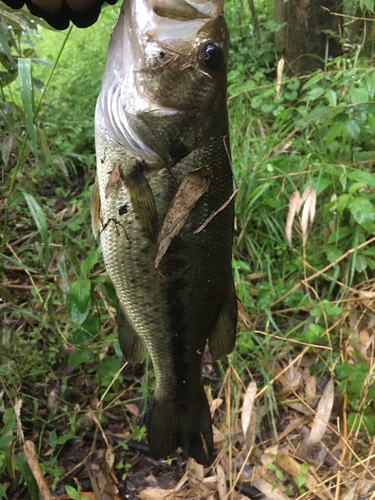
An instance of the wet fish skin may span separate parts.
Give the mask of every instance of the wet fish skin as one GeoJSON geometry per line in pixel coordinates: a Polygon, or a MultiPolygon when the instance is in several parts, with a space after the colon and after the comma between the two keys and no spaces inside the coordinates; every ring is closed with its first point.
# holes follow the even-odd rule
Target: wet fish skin
{"type": "Polygon", "coordinates": [[[234,348],[237,314],[236,298],[231,268],[231,254],[234,212],[233,202],[217,214],[201,232],[193,234],[232,194],[233,180],[225,141],[229,133],[226,106],[226,64],[228,48],[228,36],[219,1],[201,2],[200,12],[183,0],[168,0],[170,7],[163,9],[163,1],[125,0],[110,45],[108,62],[96,113],[96,138],[99,198],[100,206],[93,206],[94,226],[99,230],[106,269],[115,287],[119,303],[118,328],[121,347],[127,360],[142,361],[147,347],[155,370],[156,388],[149,410],[148,438],[151,454],[157,458],[165,457],[180,447],[200,463],[210,463],[213,455],[212,430],[210,412],[202,384],[202,360],[207,338],[212,355],[217,358],[229,353],[234,348]],[[158,248],[157,236],[179,186],[186,175],[202,166],[212,171],[211,183],[189,215],[184,225],[169,247],[156,271],[154,263],[158,248]],[[219,63],[211,67],[202,62],[202,51],[207,43],[215,43],[219,50],[219,63]],[[170,17],[158,16],[152,8],[165,15],[169,12],[170,17]]]}

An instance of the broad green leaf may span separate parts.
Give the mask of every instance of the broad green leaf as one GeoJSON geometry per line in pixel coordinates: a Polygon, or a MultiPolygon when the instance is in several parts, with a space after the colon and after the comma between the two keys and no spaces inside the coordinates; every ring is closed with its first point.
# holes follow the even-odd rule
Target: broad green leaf
{"type": "Polygon", "coordinates": [[[49,437],[49,444],[53,449],[56,445],[57,441],[57,434],[55,429],[54,429],[50,432],[49,437]]]}
{"type": "Polygon", "coordinates": [[[293,479],[297,486],[300,488],[306,483],[306,477],[302,475],[298,476],[293,479]]]}
{"type": "Polygon", "coordinates": [[[86,259],[81,263],[81,270],[82,274],[86,279],[89,275],[91,270],[98,261],[99,259],[99,250],[95,250],[90,252],[86,259]]]}
{"type": "Polygon", "coordinates": [[[353,104],[357,103],[366,102],[369,100],[369,96],[367,90],[363,87],[355,88],[357,87],[352,87],[349,92],[349,95],[353,104]]]}
{"type": "Polygon", "coordinates": [[[364,271],[367,268],[368,264],[366,257],[364,255],[360,255],[356,254],[354,258],[355,258],[355,268],[358,273],[360,273],[364,271]]]}
{"type": "Polygon", "coordinates": [[[84,311],[80,311],[77,305],[74,301],[67,300],[67,308],[69,315],[73,322],[76,326],[81,326],[84,322],[89,313],[91,305],[91,301],[88,302],[85,310],[84,311]]]}
{"type": "Polygon", "coordinates": [[[315,99],[322,96],[324,94],[325,90],[323,87],[313,87],[307,94],[305,97],[305,99],[315,99]]]}
{"type": "Polygon", "coordinates": [[[30,496],[30,500],[39,500],[39,489],[36,482],[35,478],[25,458],[21,455],[15,455],[14,459],[17,469],[19,470],[22,477],[25,482],[30,496]]]}
{"type": "Polygon", "coordinates": [[[336,106],[337,104],[337,95],[335,91],[331,89],[328,89],[326,93],[326,97],[328,101],[331,106],[336,106]]]}
{"type": "Polygon", "coordinates": [[[0,439],[0,448],[5,448],[11,441],[15,440],[15,436],[12,435],[8,435],[1,438],[0,439]]]}
{"type": "Polygon", "coordinates": [[[373,72],[369,75],[368,75],[366,80],[367,90],[369,94],[369,95],[372,99],[375,95],[375,72],[373,72]]]}
{"type": "Polygon", "coordinates": [[[65,485],[66,493],[70,496],[72,500],[79,500],[80,498],[80,493],[74,488],[68,485],[65,485]]]}
{"type": "Polygon", "coordinates": [[[101,362],[98,367],[98,373],[100,374],[102,382],[102,386],[108,386],[111,382],[116,373],[120,370],[121,366],[121,361],[116,357],[112,356],[110,357],[105,357],[101,362]]]}
{"type": "Polygon", "coordinates": [[[368,221],[374,221],[375,217],[375,210],[373,205],[368,199],[363,197],[353,199],[348,203],[348,207],[355,220],[358,224],[362,224],[368,221]]]}
{"type": "Polygon", "coordinates": [[[5,490],[2,484],[0,482],[0,499],[3,499],[8,500],[8,498],[5,490]]]}
{"type": "Polygon", "coordinates": [[[327,300],[323,300],[321,303],[312,309],[311,314],[312,317],[318,317],[322,315],[324,310],[327,315],[327,316],[332,317],[342,314],[342,308],[335,306],[334,306],[327,300]]]}
{"type": "Polygon", "coordinates": [[[325,251],[328,259],[330,263],[334,262],[342,256],[343,252],[342,250],[336,247],[330,246],[324,248],[325,251]]]}
{"type": "Polygon", "coordinates": [[[68,366],[76,366],[81,364],[84,363],[93,361],[95,355],[93,350],[91,348],[87,348],[85,349],[75,349],[75,350],[69,357],[67,362],[68,366]]]}
{"type": "Polygon", "coordinates": [[[357,140],[359,137],[360,132],[360,128],[357,122],[353,119],[350,119],[346,124],[346,128],[349,135],[352,139],[357,140]]]}
{"type": "Polygon", "coordinates": [[[337,137],[342,135],[344,130],[345,126],[342,122],[335,122],[328,132],[324,138],[324,141],[327,147],[332,143],[332,141],[336,139],[337,137]]]}
{"type": "Polygon", "coordinates": [[[84,312],[90,300],[91,296],[91,283],[89,279],[84,279],[82,280],[78,280],[72,283],[69,290],[67,297],[68,301],[73,301],[77,306],[80,312],[84,312]]]}
{"type": "Polygon", "coordinates": [[[372,131],[374,131],[375,127],[375,115],[371,113],[368,113],[368,124],[372,131]]]}
{"type": "Polygon", "coordinates": [[[32,144],[36,158],[39,159],[36,137],[34,126],[33,92],[33,88],[31,72],[31,60],[28,58],[18,58],[18,71],[19,77],[20,91],[26,118],[26,123],[28,132],[31,139],[32,144]]]}
{"type": "Polygon", "coordinates": [[[351,195],[357,192],[357,191],[367,185],[365,184],[367,183],[359,182],[355,182],[349,189],[349,194],[351,195]]]}
{"type": "Polygon", "coordinates": [[[70,431],[70,432],[64,434],[57,439],[56,444],[64,444],[68,441],[72,439],[77,439],[78,437],[74,432],[70,431]]]}
{"type": "Polygon", "coordinates": [[[74,344],[79,344],[90,340],[98,333],[100,325],[98,316],[89,314],[83,323],[78,329],[74,331],[72,336],[72,340],[74,344]]]}
{"type": "Polygon", "coordinates": [[[49,265],[50,253],[49,239],[47,223],[42,209],[33,196],[23,191],[23,195],[26,201],[31,214],[38,229],[44,246],[45,260],[45,271],[47,274],[49,265]]]}
{"type": "Polygon", "coordinates": [[[327,114],[331,111],[329,107],[327,106],[320,106],[322,107],[317,107],[312,110],[305,118],[305,121],[308,121],[313,119],[317,119],[327,114]]]}
{"type": "Polygon", "coordinates": [[[375,188],[375,176],[374,174],[367,171],[360,171],[356,170],[349,173],[348,174],[349,179],[353,180],[357,182],[366,184],[370,187],[375,188]]]}
{"type": "Polygon", "coordinates": [[[349,194],[344,194],[340,196],[339,196],[337,200],[337,211],[339,215],[342,215],[344,210],[346,207],[348,203],[351,198],[349,194]]]}
{"type": "Polygon", "coordinates": [[[311,87],[321,80],[322,80],[323,75],[324,74],[320,73],[313,76],[303,85],[302,90],[305,90],[311,87]]]}
{"type": "Polygon", "coordinates": [[[12,56],[10,48],[6,34],[1,29],[0,32],[0,43],[2,47],[4,52],[10,61],[12,61],[12,56]]]}

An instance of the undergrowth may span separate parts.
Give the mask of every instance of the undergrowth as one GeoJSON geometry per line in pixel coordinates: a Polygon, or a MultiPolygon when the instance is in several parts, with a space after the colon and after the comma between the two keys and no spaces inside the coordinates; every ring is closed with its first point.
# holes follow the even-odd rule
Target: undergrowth
{"type": "MultiPolygon", "coordinates": [[[[342,57],[326,63],[326,70],[293,79],[284,75],[279,98],[275,90],[278,57],[272,43],[275,27],[266,4],[258,17],[263,40],[257,41],[246,8],[237,2],[227,8],[232,40],[228,81],[228,92],[233,166],[239,189],[237,193],[233,268],[238,296],[246,310],[240,317],[237,348],[227,361],[215,366],[207,355],[204,381],[216,399],[226,395],[226,412],[216,413],[215,424],[227,438],[222,440],[222,449],[232,457],[231,440],[236,435],[243,395],[251,379],[258,387],[257,443],[278,438],[280,422],[288,415],[290,399],[298,401],[298,383],[285,394],[284,374],[290,375],[296,359],[305,379],[312,376],[325,385],[330,377],[334,379],[341,433],[362,457],[375,435],[372,339],[374,334],[375,203],[375,71],[371,60],[363,58],[360,45],[342,57]],[[292,223],[292,241],[286,239],[286,223],[292,196],[297,191],[302,195],[308,187],[316,194],[316,207],[307,227],[297,213],[292,223]]],[[[16,444],[16,402],[22,400],[22,422],[24,432],[37,437],[41,467],[53,490],[59,491],[65,468],[61,465],[66,449],[89,429],[88,410],[95,412],[102,425],[112,429],[122,417],[120,449],[127,451],[129,441],[143,440],[145,404],[153,389],[154,377],[148,359],[145,367],[124,367],[115,331],[115,291],[104,270],[100,249],[91,234],[89,203],[95,172],[93,128],[94,107],[105,62],[107,42],[117,8],[105,8],[100,27],[57,33],[1,6],[1,66],[2,101],[0,111],[2,273],[0,314],[1,322],[0,409],[3,425],[0,437],[0,473],[8,486],[18,480],[18,488],[26,486],[31,499],[37,498],[35,480],[16,444]],[[12,31],[3,28],[11,22],[12,31]]],[[[299,479],[285,485],[290,498],[302,495],[307,471],[303,469],[299,479]]],[[[125,481],[131,467],[123,458],[116,464],[121,480],[125,481]]],[[[284,480],[272,461],[276,482],[284,480]]],[[[0,485],[0,498],[7,498],[5,487],[0,485]]]]}

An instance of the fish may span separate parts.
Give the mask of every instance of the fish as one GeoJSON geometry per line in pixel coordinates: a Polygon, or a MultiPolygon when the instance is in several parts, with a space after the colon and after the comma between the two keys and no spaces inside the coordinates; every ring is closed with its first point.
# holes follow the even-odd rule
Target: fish
{"type": "Polygon", "coordinates": [[[231,263],[234,220],[233,179],[230,156],[226,90],[229,36],[224,17],[222,0],[124,0],[109,44],[108,57],[95,114],[95,131],[97,170],[91,205],[93,231],[100,239],[106,270],[115,288],[118,301],[117,327],[120,346],[126,360],[142,363],[148,350],[154,368],[156,385],[148,411],[148,442],[151,456],[157,459],[168,457],[179,448],[202,465],[211,463],[214,455],[211,415],[202,380],[202,365],[206,342],[215,360],[234,350],[237,321],[237,305],[231,263]]]}
{"type": "MultiPolygon", "coordinates": [[[[71,20],[77,27],[84,28],[90,26],[96,22],[99,16],[104,0],[3,0],[3,2],[13,9],[20,9],[26,4],[31,13],[36,16],[45,19],[50,25],[59,30],[67,29],[71,20]]],[[[106,2],[113,5],[118,0],[106,0],[106,2]]]]}

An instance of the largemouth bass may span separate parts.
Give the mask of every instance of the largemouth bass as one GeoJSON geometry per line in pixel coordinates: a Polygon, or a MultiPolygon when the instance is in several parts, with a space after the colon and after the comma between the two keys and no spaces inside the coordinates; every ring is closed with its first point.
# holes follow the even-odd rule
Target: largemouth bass
{"type": "Polygon", "coordinates": [[[179,447],[201,463],[209,463],[213,455],[212,427],[209,407],[202,384],[202,359],[207,339],[213,358],[220,358],[234,349],[237,315],[236,297],[231,267],[234,208],[232,199],[233,181],[228,150],[228,124],[226,98],[228,35],[220,0],[125,0],[109,44],[108,59],[95,116],[97,165],[97,183],[94,189],[92,209],[94,231],[99,232],[106,269],[116,289],[119,304],[117,321],[120,345],[126,360],[142,362],[148,349],[155,370],[156,388],[148,412],[148,439],[151,455],[156,458],[166,457],[179,447]],[[175,229],[168,233],[168,224],[175,229]]]}

